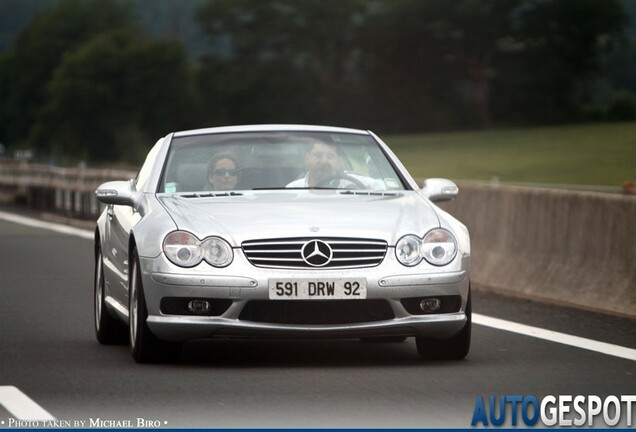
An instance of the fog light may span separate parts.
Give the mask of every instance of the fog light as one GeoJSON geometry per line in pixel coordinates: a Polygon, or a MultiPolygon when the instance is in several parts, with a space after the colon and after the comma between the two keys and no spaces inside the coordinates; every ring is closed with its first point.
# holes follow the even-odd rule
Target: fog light
{"type": "Polygon", "coordinates": [[[207,300],[193,300],[189,301],[187,306],[189,311],[190,312],[194,314],[208,314],[210,311],[210,304],[207,300]]]}
{"type": "Polygon", "coordinates": [[[423,312],[428,313],[433,313],[438,311],[441,307],[441,300],[437,298],[429,298],[422,300],[420,303],[420,308],[423,312]]]}

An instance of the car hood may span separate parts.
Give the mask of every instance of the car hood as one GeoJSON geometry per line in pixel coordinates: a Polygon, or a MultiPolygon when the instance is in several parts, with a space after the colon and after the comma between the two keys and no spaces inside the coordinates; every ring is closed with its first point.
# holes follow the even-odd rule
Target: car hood
{"type": "Polygon", "coordinates": [[[286,191],[247,191],[234,196],[200,197],[194,194],[176,195],[157,195],[160,201],[171,216],[179,229],[191,232],[201,239],[210,236],[221,236],[234,246],[240,246],[243,241],[259,239],[301,237],[353,237],[385,240],[392,246],[404,235],[411,234],[422,236],[431,229],[440,226],[439,219],[432,205],[416,191],[404,191],[373,194],[336,191],[310,190],[286,191]]]}

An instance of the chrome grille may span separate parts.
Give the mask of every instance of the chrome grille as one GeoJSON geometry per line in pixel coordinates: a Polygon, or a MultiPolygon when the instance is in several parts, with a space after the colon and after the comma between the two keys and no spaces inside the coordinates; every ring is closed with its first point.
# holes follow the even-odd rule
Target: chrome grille
{"type": "Polygon", "coordinates": [[[308,238],[269,239],[245,241],[242,245],[243,252],[252,265],[259,267],[280,268],[351,268],[371,267],[379,265],[384,258],[387,248],[387,243],[381,240],[350,238],[308,238]],[[317,240],[329,245],[333,253],[331,260],[325,266],[312,266],[304,260],[301,253],[304,246],[308,243],[317,240]]]}

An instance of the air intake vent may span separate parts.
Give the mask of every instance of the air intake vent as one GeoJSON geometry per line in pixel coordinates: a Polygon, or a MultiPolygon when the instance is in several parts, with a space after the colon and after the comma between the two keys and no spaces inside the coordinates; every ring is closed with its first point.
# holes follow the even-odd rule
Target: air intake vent
{"type": "Polygon", "coordinates": [[[254,266],[272,268],[352,268],[371,267],[379,265],[384,258],[387,248],[387,243],[381,240],[350,238],[290,238],[286,239],[270,239],[246,241],[242,244],[242,248],[247,258],[254,266]]]}
{"type": "Polygon", "coordinates": [[[390,192],[372,192],[356,191],[348,190],[346,191],[341,191],[340,194],[345,195],[366,196],[375,196],[390,197],[394,197],[398,196],[398,193],[390,192]]]}
{"type": "Polygon", "coordinates": [[[222,197],[226,197],[243,196],[243,193],[231,192],[215,192],[217,193],[209,192],[201,192],[199,193],[187,193],[178,195],[182,198],[199,198],[222,197]]]}
{"type": "Polygon", "coordinates": [[[238,319],[247,321],[280,324],[313,325],[326,325],[349,324],[380,321],[393,319],[395,316],[387,301],[376,299],[368,300],[316,300],[304,301],[300,300],[286,301],[263,301],[255,300],[247,302],[238,319]]]}

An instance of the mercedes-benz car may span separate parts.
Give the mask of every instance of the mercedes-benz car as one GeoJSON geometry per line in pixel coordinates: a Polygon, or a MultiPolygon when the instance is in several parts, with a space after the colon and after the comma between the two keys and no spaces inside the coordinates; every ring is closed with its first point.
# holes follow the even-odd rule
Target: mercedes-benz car
{"type": "Polygon", "coordinates": [[[97,340],[102,344],[129,343],[133,358],[139,362],[165,361],[178,358],[183,341],[214,338],[349,338],[358,340],[401,341],[414,336],[418,353],[422,359],[463,359],[468,353],[471,339],[470,242],[466,227],[434,203],[452,199],[459,193],[455,182],[433,177],[419,186],[388,146],[371,131],[319,126],[291,125],[257,125],[201,129],[171,133],[157,141],[134,180],[106,182],[96,190],[97,199],[107,205],[96,223],[95,240],[94,321],[97,340]]]}

